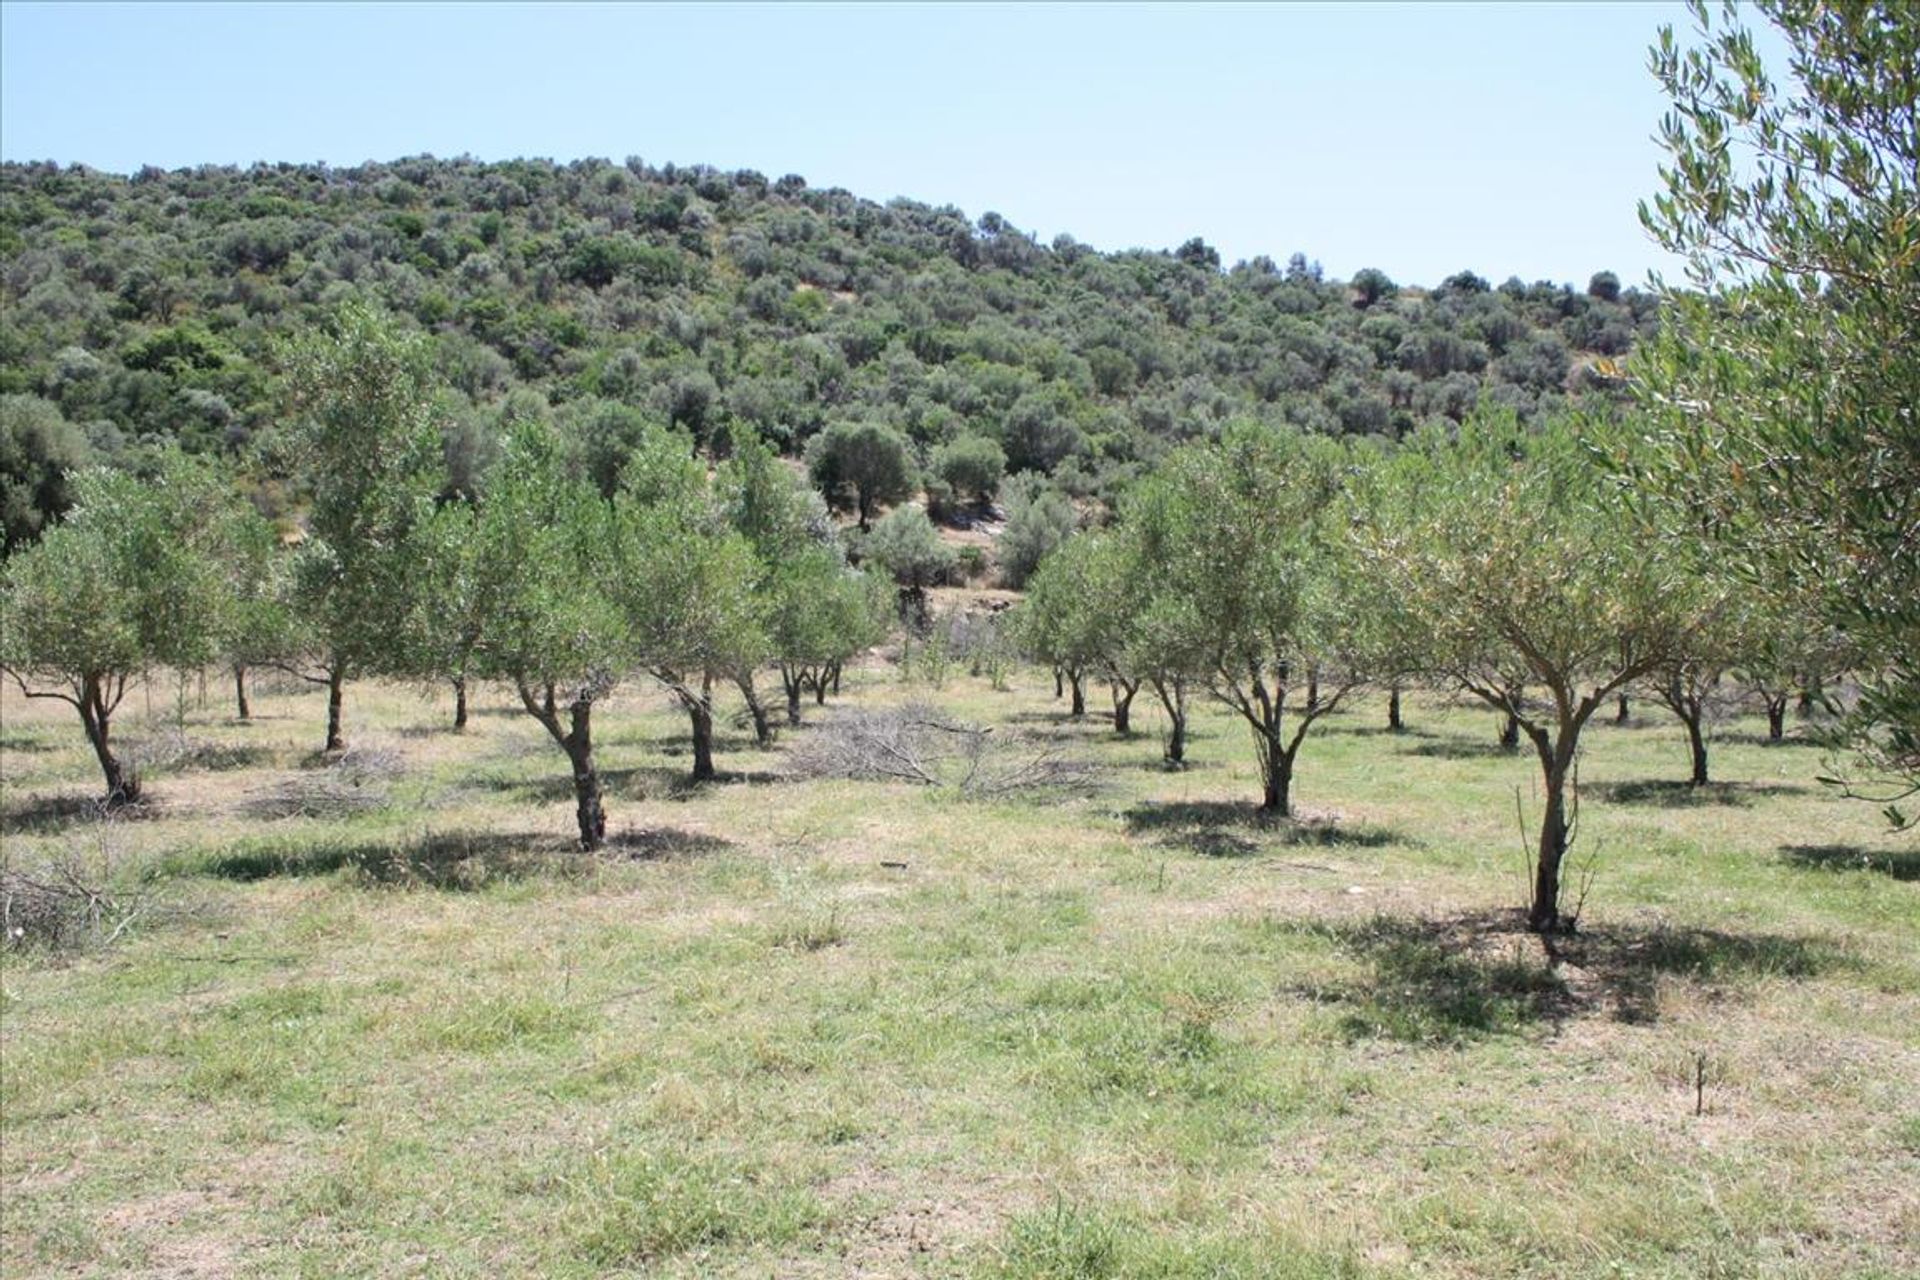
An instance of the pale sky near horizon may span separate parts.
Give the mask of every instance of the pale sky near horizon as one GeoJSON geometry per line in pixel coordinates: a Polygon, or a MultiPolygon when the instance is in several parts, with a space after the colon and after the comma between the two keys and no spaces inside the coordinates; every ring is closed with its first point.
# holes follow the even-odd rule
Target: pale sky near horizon
{"type": "Polygon", "coordinates": [[[1273,5],[48,4],[0,2],[0,158],[82,163],[108,171],[267,160],[351,164],[418,154],[627,158],[785,173],[882,201],[898,196],[1000,215],[1045,241],[1063,231],[1100,248],[1169,248],[1199,234],[1231,261],[1303,251],[1338,278],[1375,265],[1404,283],[1432,284],[1456,270],[1580,283],[1603,267],[1636,284],[1653,268],[1679,275],[1639,228],[1634,206],[1656,189],[1661,98],[1645,60],[1662,22],[1688,32],[1687,14],[1674,3],[1273,5]]]}

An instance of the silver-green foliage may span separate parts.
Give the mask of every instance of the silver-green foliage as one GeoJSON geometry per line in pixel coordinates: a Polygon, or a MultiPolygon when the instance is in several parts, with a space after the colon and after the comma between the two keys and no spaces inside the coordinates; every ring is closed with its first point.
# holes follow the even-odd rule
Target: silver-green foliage
{"type": "Polygon", "coordinates": [[[227,575],[241,507],[229,486],[209,467],[177,454],[167,454],[149,477],[97,468],[74,477],[75,505],[69,516],[8,562],[0,611],[0,662],[29,696],[65,700],[78,712],[103,771],[110,804],[138,800],[140,780],[112,749],[111,720],[133,675],[155,666],[193,667],[216,657],[236,622],[227,575]]]}

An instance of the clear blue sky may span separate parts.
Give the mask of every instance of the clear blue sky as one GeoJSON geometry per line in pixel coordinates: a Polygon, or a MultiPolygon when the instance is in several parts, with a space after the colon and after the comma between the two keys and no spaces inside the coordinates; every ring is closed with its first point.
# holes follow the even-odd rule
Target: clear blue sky
{"type": "Polygon", "coordinates": [[[1609,267],[1630,283],[1667,264],[1638,228],[1634,205],[1655,187],[1661,98],[1644,66],[1658,24],[1689,25],[1676,4],[1063,6],[983,5],[53,5],[0,3],[0,156],[129,172],[144,164],[389,160],[410,154],[627,158],[790,173],[882,201],[897,195],[1001,215],[1047,240],[1062,230],[1101,248],[1169,247],[1200,234],[1232,260],[1303,250],[1341,278],[1372,265],[1407,283],[1431,283],[1466,266],[1491,277],[1577,281],[1609,267]]]}

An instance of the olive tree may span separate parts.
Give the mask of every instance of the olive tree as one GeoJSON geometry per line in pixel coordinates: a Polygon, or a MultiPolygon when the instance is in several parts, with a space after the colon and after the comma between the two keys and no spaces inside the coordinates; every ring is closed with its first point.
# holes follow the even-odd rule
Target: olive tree
{"type": "Polygon", "coordinates": [[[1664,28],[1652,53],[1652,70],[1673,105],[1659,132],[1667,153],[1658,194],[1640,209],[1643,221],[1665,248],[1686,257],[1692,290],[1666,290],[1659,334],[1635,363],[1636,385],[1655,414],[1652,432],[1662,446],[1649,472],[1687,504],[1690,522],[1706,529],[1729,564],[1768,590],[1814,600],[1820,618],[1858,647],[1864,688],[1840,735],[1884,785],[1862,787],[1902,823],[1896,802],[1920,790],[1920,360],[1920,94],[1920,25],[1905,0],[1836,4],[1760,0],[1753,9],[1773,25],[1786,52],[1785,68],[1767,66],[1740,9],[1696,3],[1690,43],[1664,28]]]}
{"type": "Polygon", "coordinates": [[[1775,743],[1784,742],[1786,712],[1795,694],[1816,687],[1825,676],[1858,665],[1843,634],[1792,601],[1769,601],[1755,611],[1750,640],[1736,675],[1742,687],[1759,701],[1768,723],[1768,741],[1775,743]]]}
{"type": "Polygon", "coordinates": [[[410,673],[434,680],[447,679],[454,692],[453,730],[465,731],[469,720],[469,696],[475,655],[484,627],[478,581],[481,515],[478,505],[458,498],[438,507],[414,525],[407,589],[410,603],[407,632],[403,642],[407,652],[401,664],[410,673]]]}
{"type": "Polygon", "coordinates": [[[930,471],[948,486],[956,497],[979,502],[990,500],[998,488],[1005,472],[1006,456],[998,442],[980,435],[966,435],[935,448],[930,461],[930,471]]]}
{"type": "MultiPolygon", "coordinates": [[[[837,535],[820,496],[780,463],[770,447],[757,437],[734,440],[731,456],[718,468],[714,481],[715,498],[728,525],[746,540],[755,558],[755,570],[751,589],[761,612],[771,649],[781,666],[789,724],[799,723],[798,650],[815,651],[823,640],[807,596],[815,590],[831,592],[831,577],[845,566],[837,535]]],[[[731,673],[746,702],[760,746],[771,745],[772,731],[769,716],[758,695],[751,662],[731,673]]]]}
{"type": "Polygon", "coordinates": [[[150,478],[94,468],[73,477],[74,505],[65,519],[7,561],[0,607],[0,663],[27,697],[60,700],[74,707],[103,774],[107,806],[137,803],[143,790],[136,770],[113,748],[113,719],[131,679],[152,666],[196,667],[217,655],[230,618],[226,559],[238,500],[224,481],[204,465],[173,453],[150,478]]]}
{"type": "Polygon", "coordinates": [[[1691,786],[1704,786],[1710,781],[1709,732],[1714,722],[1729,712],[1738,695],[1732,675],[1759,648],[1754,634],[1758,621],[1746,603],[1724,587],[1719,590],[1719,604],[1643,682],[1656,701],[1674,714],[1686,731],[1689,746],[1691,786]]]}
{"type": "Polygon", "coordinates": [[[909,441],[893,428],[873,422],[837,422],[809,441],[804,454],[811,479],[835,508],[855,510],[860,529],[867,530],[879,505],[900,502],[912,496],[918,479],[909,441]]]}
{"type": "Polygon", "coordinates": [[[947,580],[958,558],[953,548],[942,542],[924,510],[915,504],[897,508],[882,519],[860,545],[862,560],[879,567],[897,584],[902,615],[916,626],[924,623],[926,615],[926,589],[947,580]]]}
{"type": "Polygon", "coordinates": [[[1530,434],[1508,416],[1470,418],[1453,440],[1441,431],[1422,432],[1377,468],[1351,512],[1351,539],[1367,570],[1368,591],[1394,600],[1423,633],[1426,671],[1511,717],[1534,748],[1542,772],[1544,803],[1534,862],[1529,927],[1541,933],[1571,929],[1575,920],[1561,909],[1562,870],[1573,816],[1570,801],[1582,731],[1597,710],[1618,690],[1678,658],[1715,603],[1703,597],[1692,557],[1672,554],[1640,535],[1624,496],[1610,483],[1570,422],[1553,421],[1530,434]],[[1544,695],[1536,700],[1516,694],[1515,671],[1544,695]]]}
{"type": "Polygon", "coordinates": [[[403,633],[407,609],[411,530],[427,511],[440,484],[441,441],[433,416],[435,398],[430,346],[421,335],[401,332],[391,320],[357,303],[341,308],[327,328],[287,350],[287,395],[300,421],[294,442],[313,495],[309,520],[310,538],[298,565],[295,594],[316,648],[307,678],[328,688],[327,752],[343,749],[342,686],[352,671],[390,669],[401,659],[394,640],[403,633]]]}
{"type": "Polygon", "coordinates": [[[287,663],[298,653],[300,632],[290,601],[294,554],[282,545],[274,527],[249,506],[238,505],[224,546],[229,598],[229,619],[218,656],[233,675],[237,719],[245,722],[252,717],[247,681],[250,669],[287,663]]]}
{"type": "Polygon", "coordinates": [[[660,431],[649,434],[626,464],[623,489],[614,501],[619,577],[617,597],[641,663],[689,715],[693,781],[707,781],[718,775],[713,760],[713,684],[766,660],[768,649],[762,601],[753,591],[759,567],[750,540],[732,528],[711,487],[705,468],[693,457],[683,434],[660,431]]]}
{"type": "Polygon", "coordinates": [[[1129,734],[1131,703],[1142,682],[1129,663],[1126,646],[1129,615],[1125,598],[1131,567],[1125,559],[1128,548],[1115,538],[1095,534],[1067,540],[1042,561],[1030,581],[1016,624],[1023,646],[1034,659],[1063,674],[1072,689],[1071,714],[1075,719],[1085,714],[1084,682],[1089,673],[1097,672],[1107,679],[1112,694],[1114,731],[1129,734]]]}
{"type": "Polygon", "coordinates": [[[1290,815],[1296,762],[1312,727],[1368,681],[1373,637],[1355,575],[1346,570],[1346,549],[1329,519],[1345,465],[1336,444],[1262,426],[1236,423],[1216,443],[1189,446],[1169,456],[1149,481],[1132,515],[1146,563],[1182,600],[1160,614],[1163,624],[1186,630],[1162,639],[1170,651],[1192,655],[1214,697],[1237,713],[1253,732],[1262,783],[1262,811],[1290,815]]]}
{"type": "Polygon", "coordinates": [[[92,460],[93,451],[80,427],[67,421],[56,404],[31,395],[0,395],[0,556],[27,544],[72,504],[72,478],[92,460]]]}
{"type": "Polygon", "coordinates": [[[1005,526],[994,544],[1004,585],[1019,590],[1046,556],[1073,536],[1078,526],[1078,517],[1069,499],[1036,473],[1023,473],[1010,479],[1003,489],[1002,498],[1006,511],[1005,526]]]}
{"type": "Polygon", "coordinates": [[[462,553],[471,555],[469,568],[476,632],[469,659],[476,674],[510,685],[525,710],[567,755],[573,781],[580,844],[587,852],[600,848],[605,839],[606,821],[593,745],[593,712],[637,661],[638,654],[618,590],[623,572],[615,510],[587,480],[570,478],[560,448],[546,427],[531,419],[516,425],[507,439],[484,504],[470,521],[462,553]]]}

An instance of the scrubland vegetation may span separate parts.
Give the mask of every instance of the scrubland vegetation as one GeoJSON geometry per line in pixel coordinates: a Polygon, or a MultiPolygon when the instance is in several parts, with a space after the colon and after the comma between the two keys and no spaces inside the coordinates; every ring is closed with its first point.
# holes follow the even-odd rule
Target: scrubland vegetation
{"type": "Polygon", "coordinates": [[[954,214],[700,170],[421,161],[342,174],[294,168],[137,175],[6,166],[1,585],[6,1261],[9,1272],[1112,1276],[1888,1276],[1920,1268],[1920,919],[1912,799],[1920,789],[1920,212],[1914,180],[1919,26],[1886,9],[1774,5],[1796,90],[1779,93],[1730,12],[1654,47],[1670,162],[1643,219],[1694,276],[1653,298],[1599,274],[1583,292],[1455,277],[1430,292],[1181,250],[1105,255],[954,214]]]}

